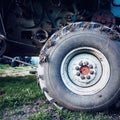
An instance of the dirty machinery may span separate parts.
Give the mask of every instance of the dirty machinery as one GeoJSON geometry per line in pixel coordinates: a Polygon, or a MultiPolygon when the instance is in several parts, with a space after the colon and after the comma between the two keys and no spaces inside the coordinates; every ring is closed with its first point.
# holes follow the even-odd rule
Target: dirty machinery
{"type": "Polygon", "coordinates": [[[45,94],[46,98],[52,103],[56,105],[60,108],[66,108],[71,110],[80,111],[101,111],[105,109],[109,108],[114,105],[119,106],[120,86],[120,43],[120,0],[53,0],[1,0],[0,3],[0,56],[6,55],[11,57],[18,56],[40,56],[40,63],[38,67],[38,83],[45,94]]]}

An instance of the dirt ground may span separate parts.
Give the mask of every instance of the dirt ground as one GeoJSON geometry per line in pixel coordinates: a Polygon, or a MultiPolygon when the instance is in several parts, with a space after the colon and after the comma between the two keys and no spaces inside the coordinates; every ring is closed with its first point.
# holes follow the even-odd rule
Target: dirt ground
{"type": "MultiPolygon", "coordinates": [[[[56,113],[51,104],[46,100],[37,100],[32,103],[28,105],[26,105],[20,106],[15,109],[6,111],[3,112],[3,120],[27,120],[28,117],[35,114],[40,111],[49,112],[52,116],[52,120],[63,120],[65,119],[61,118],[62,117],[57,114],[59,113],[56,113]],[[49,107],[43,110],[42,106],[45,104],[47,104],[45,103],[49,104],[49,107]]],[[[120,108],[117,108],[117,109],[112,110],[114,111],[109,110],[111,111],[105,111],[105,115],[106,114],[111,116],[111,119],[109,120],[120,120],[120,116],[119,114],[120,108]]],[[[23,76],[30,75],[29,71],[26,71],[22,72],[18,72],[10,73],[2,74],[0,75],[1,77],[12,76],[23,76]]],[[[120,102],[118,106],[119,107],[120,107],[120,102]]],[[[79,119],[74,119],[77,120],[79,119]]]]}
{"type": "Polygon", "coordinates": [[[2,74],[0,75],[1,77],[14,76],[12,77],[17,76],[23,76],[30,75],[29,71],[24,71],[26,72],[18,72],[10,73],[2,74]]]}

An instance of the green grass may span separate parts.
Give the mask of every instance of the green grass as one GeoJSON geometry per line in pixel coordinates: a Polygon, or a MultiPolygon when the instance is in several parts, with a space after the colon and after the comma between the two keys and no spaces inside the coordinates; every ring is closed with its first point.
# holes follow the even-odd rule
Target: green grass
{"type": "Polygon", "coordinates": [[[109,115],[105,115],[104,113],[94,113],[78,112],[74,112],[67,110],[61,110],[63,111],[54,108],[53,106],[54,109],[50,109],[53,111],[48,110],[44,111],[40,111],[37,113],[28,117],[28,120],[54,120],[52,119],[57,120],[117,120],[115,119],[111,119],[113,118],[109,115]]]}
{"type": "Polygon", "coordinates": [[[36,78],[37,77],[29,75],[31,76],[19,77],[10,77],[0,78],[0,90],[3,94],[0,100],[0,109],[4,109],[15,108],[17,106],[23,105],[24,104],[28,104],[34,100],[40,97],[41,95],[41,98],[44,98],[44,96],[40,90],[39,90],[37,85],[36,82],[36,78]]]}
{"type": "Polygon", "coordinates": [[[50,114],[51,113],[40,111],[42,112],[39,112],[36,114],[27,118],[30,120],[52,120],[52,118],[50,114]]]}
{"type": "MultiPolygon", "coordinates": [[[[0,120],[2,117],[2,113],[7,110],[12,110],[20,106],[30,104],[39,99],[42,101],[46,100],[44,95],[42,91],[39,88],[36,81],[37,79],[35,75],[29,75],[27,76],[18,76],[0,77],[0,120]]],[[[67,110],[60,110],[55,107],[48,102],[44,102],[41,106],[39,111],[36,113],[29,116],[28,117],[27,119],[30,120],[118,120],[120,119],[120,115],[119,110],[113,111],[110,112],[110,111],[98,113],[94,113],[78,112],[74,112],[67,110]]],[[[6,74],[6,70],[10,72],[18,72],[25,71],[29,70],[29,67],[27,67],[13,68],[8,65],[0,65],[0,73],[2,74],[6,74]]],[[[24,111],[18,110],[14,112],[14,114],[21,115],[25,114],[24,113],[24,111]]],[[[13,114],[12,112],[11,114],[13,114]]]]}
{"type": "Polygon", "coordinates": [[[110,117],[103,114],[104,113],[98,113],[96,114],[92,113],[94,114],[82,112],[73,112],[66,110],[62,111],[59,111],[59,116],[62,116],[63,119],[68,120],[109,120],[110,117]]]}
{"type": "Polygon", "coordinates": [[[11,67],[10,65],[6,65],[0,64],[0,76],[4,74],[16,73],[17,71],[19,73],[20,72],[28,71],[32,68],[30,66],[22,67],[23,66],[19,67],[11,67]]]}
{"type": "MultiPolygon", "coordinates": [[[[7,77],[9,76],[4,77],[0,77],[0,115],[2,115],[2,112],[7,110],[14,109],[19,106],[20,106],[32,103],[33,102],[38,99],[45,99],[45,98],[42,91],[41,92],[38,86],[37,85],[36,79],[37,81],[37,79],[35,75],[28,75],[26,76],[21,76],[17,77],[19,76],[15,76],[7,77]]],[[[30,67],[29,66],[25,67],[21,67],[13,68],[8,65],[0,65],[0,72],[2,75],[6,74],[6,71],[9,71],[9,74],[15,72],[15,73],[18,72],[18,73],[22,71],[22,73],[24,69],[24,71],[28,71],[31,69],[29,69],[30,67]]]]}

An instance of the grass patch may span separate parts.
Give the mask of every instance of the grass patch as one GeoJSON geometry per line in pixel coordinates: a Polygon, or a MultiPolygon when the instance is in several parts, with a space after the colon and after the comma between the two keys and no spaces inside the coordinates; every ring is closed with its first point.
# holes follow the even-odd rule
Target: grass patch
{"type": "Polygon", "coordinates": [[[7,65],[1,64],[0,65],[0,75],[13,73],[17,73],[21,72],[28,71],[31,69],[31,66],[28,66],[22,67],[23,66],[19,67],[21,66],[17,67],[11,67],[10,65],[6,64],[7,65]]]}
{"type": "Polygon", "coordinates": [[[0,108],[1,110],[6,109],[14,108],[21,105],[25,104],[29,104],[30,103],[34,100],[38,98],[39,98],[43,99],[44,97],[43,93],[40,91],[36,83],[36,76],[33,76],[29,75],[31,76],[19,77],[6,77],[0,78],[0,91],[1,91],[5,94],[1,95],[0,102],[0,108]]]}
{"type": "MultiPolygon", "coordinates": [[[[37,85],[36,80],[37,79],[35,75],[30,75],[26,76],[22,76],[0,77],[0,119],[2,119],[2,115],[4,111],[8,110],[12,110],[20,106],[27,105],[28,104],[34,103],[35,100],[40,99],[41,99],[41,103],[42,102],[45,100],[45,97],[43,93],[39,88],[37,85]]],[[[120,114],[118,109],[118,112],[114,111],[111,112],[111,113],[107,111],[107,113],[103,112],[104,113],[94,113],[78,112],[74,112],[67,110],[59,110],[48,102],[43,102],[45,103],[42,103],[40,109],[38,112],[34,114],[30,114],[26,119],[31,120],[120,120],[120,114]]],[[[25,67],[19,67],[13,68],[8,65],[0,65],[0,73],[2,74],[6,74],[6,71],[9,71],[9,73],[14,72],[22,72],[30,69],[30,67],[29,66],[25,67]]],[[[11,115],[15,115],[22,116],[26,114],[23,110],[19,109],[14,110],[16,111],[11,111],[11,115]]]]}
{"type": "Polygon", "coordinates": [[[60,119],[65,120],[110,120],[111,117],[107,115],[106,115],[103,113],[96,113],[82,112],[74,112],[67,110],[62,110],[64,111],[58,110],[56,110],[58,114],[60,117],[60,119]]]}
{"type": "Polygon", "coordinates": [[[36,114],[29,117],[27,118],[30,120],[52,120],[50,113],[41,111],[41,112],[36,113],[36,114]]]}
{"type": "Polygon", "coordinates": [[[67,110],[61,110],[63,111],[56,109],[51,109],[53,110],[43,111],[45,112],[41,111],[35,114],[28,117],[28,120],[113,120],[111,116],[107,115],[106,115],[103,113],[94,113],[78,112],[74,112],[67,110]]]}

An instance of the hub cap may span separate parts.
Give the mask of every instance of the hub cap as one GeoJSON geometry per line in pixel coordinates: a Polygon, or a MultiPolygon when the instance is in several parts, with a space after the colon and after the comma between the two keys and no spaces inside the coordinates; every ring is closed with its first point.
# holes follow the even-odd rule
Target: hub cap
{"type": "Polygon", "coordinates": [[[98,92],[102,89],[104,88],[107,83],[109,79],[110,73],[110,67],[108,62],[106,58],[101,52],[96,49],[89,47],[81,47],[83,48],[79,48],[75,49],[67,54],[65,58],[63,59],[61,67],[61,76],[64,83],[67,88],[73,92],[80,95],[87,95],[94,94],[98,92]]]}

